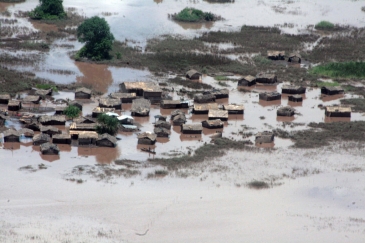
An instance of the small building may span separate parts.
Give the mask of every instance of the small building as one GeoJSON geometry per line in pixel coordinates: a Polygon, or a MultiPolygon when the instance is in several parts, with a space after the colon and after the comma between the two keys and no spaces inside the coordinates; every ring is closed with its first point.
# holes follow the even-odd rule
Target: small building
{"type": "Polygon", "coordinates": [[[45,115],[38,118],[38,122],[42,124],[43,125],[65,125],[66,121],[66,117],[63,115],[55,115],[51,116],[45,115]]]}
{"type": "Polygon", "coordinates": [[[6,119],[7,121],[7,116],[6,116],[2,114],[0,114],[0,126],[4,126],[5,124],[6,119]]]}
{"type": "Polygon", "coordinates": [[[149,100],[145,99],[136,99],[132,101],[131,114],[133,116],[149,116],[150,108],[151,106],[151,102],[149,100]]]}
{"type": "Polygon", "coordinates": [[[159,120],[155,123],[155,127],[158,127],[167,129],[171,129],[171,125],[170,123],[166,121],[159,120]]]}
{"type": "Polygon", "coordinates": [[[281,94],[277,92],[273,91],[275,92],[264,92],[259,94],[259,99],[262,100],[268,101],[281,100],[281,94]]]}
{"type": "Polygon", "coordinates": [[[19,135],[24,135],[24,137],[33,137],[34,135],[34,131],[30,129],[25,128],[21,128],[23,129],[18,130],[19,135]]]}
{"type": "Polygon", "coordinates": [[[38,134],[36,134],[33,138],[33,145],[40,145],[44,143],[50,142],[51,141],[51,137],[48,134],[42,133],[38,134]]]}
{"type": "Polygon", "coordinates": [[[201,80],[202,78],[202,74],[197,71],[193,69],[189,70],[186,74],[186,78],[192,80],[201,80]]]}
{"type": "Polygon", "coordinates": [[[127,132],[135,132],[139,130],[137,126],[135,125],[130,125],[122,124],[120,128],[120,131],[127,132]]]}
{"type": "Polygon", "coordinates": [[[113,108],[117,110],[121,110],[122,108],[121,102],[120,99],[108,98],[101,98],[99,101],[99,107],[104,108],[113,108]]]}
{"type": "Polygon", "coordinates": [[[277,116],[286,116],[291,117],[289,116],[294,116],[295,112],[295,108],[294,110],[293,108],[289,106],[284,106],[286,107],[282,107],[277,110],[277,116]]]}
{"type": "Polygon", "coordinates": [[[199,103],[208,103],[215,102],[215,95],[211,94],[196,94],[194,97],[194,102],[199,103]]]}
{"type": "Polygon", "coordinates": [[[256,75],[256,81],[257,83],[272,84],[277,82],[277,76],[274,74],[262,73],[262,72],[256,75]]]}
{"type": "Polygon", "coordinates": [[[68,105],[71,105],[77,107],[81,112],[83,109],[83,104],[80,102],[76,100],[73,100],[69,102],[68,105]]]}
{"type": "Polygon", "coordinates": [[[37,122],[32,122],[30,123],[25,125],[25,127],[34,131],[40,131],[40,124],[37,122]]]}
{"type": "Polygon", "coordinates": [[[72,135],[63,133],[61,134],[57,134],[53,135],[52,140],[53,143],[58,144],[71,144],[71,136],[72,135]]]}
{"type": "Polygon", "coordinates": [[[288,62],[297,63],[301,63],[301,55],[298,53],[291,53],[288,58],[288,62]]]}
{"type": "Polygon", "coordinates": [[[100,134],[96,141],[96,145],[102,147],[116,147],[117,145],[117,139],[113,136],[107,133],[105,133],[101,135],[100,134]]]}
{"type": "Polygon", "coordinates": [[[173,125],[180,125],[185,124],[187,120],[185,114],[183,113],[181,113],[177,115],[172,118],[173,125]]]}
{"type": "Polygon", "coordinates": [[[326,86],[321,88],[321,92],[322,94],[331,95],[344,94],[344,89],[338,86],[330,87],[326,87],[326,86]]]}
{"type": "Polygon", "coordinates": [[[29,95],[27,96],[23,99],[23,103],[30,103],[39,104],[41,99],[43,99],[38,95],[29,95]]]}
{"type": "Polygon", "coordinates": [[[117,117],[117,118],[121,124],[130,125],[134,124],[134,118],[131,116],[125,115],[124,115],[117,117]]]}
{"type": "Polygon", "coordinates": [[[124,82],[120,84],[120,91],[124,93],[134,93],[137,95],[135,96],[140,96],[146,99],[149,99],[152,103],[159,102],[161,102],[160,101],[162,97],[162,89],[156,84],[152,82],[124,82]]]}
{"type": "Polygon", "coordinates": [[[8,104],[10,99],[11,99],[11,96],[8,94],[0,94],[0,104],[8,104]]]}
{"type": "Polygon", "coordinates": [[[71,123],[69,128],[71,132],[72,131],[96,131],[96,129],[97,123],[78,123],[74,122],[72,123],[71,123]]]}
{"type": "Polygon", "coordinates": [[[256,84],[256,77],[249,75],[247,76],[246,76],[238,80],[238,82],[237,86],[248,86],[248,87],[252,86],[256,84]]]}
{"type": "Polygon", "coordinates": [[[154,133],[158,136],[156,137],[169,137],[170,133],[171,134],[170,130],[163,127],[155,127],[154,129],[154,133]]]}
{"type": "Polygon", "coordinates": [[[209,103],[205,104],[194,104],[193,109],[193,113],[196,114],[208,114],[209,110],[218,110],[218,104],[216,103],[209,103]]]}
{"type": "Polygon", "coordinates": [[[100,114],[104,114],[108,112],[115,112],[115,109],[113,108],[107,108],[97,107],[93,109],[92,112],[92,118],[97,118],[100,114]]]}
{"type": "Polygon", "coordinates": [[[227,110],[228,112],[228,114],[244,114],[244,105],[230,104],[228,105],[223,105],[223,110],[227,110]]]}
{"type": "Polygon", "coordinates": [[[51,137],[55,134],[59,134],[63,133],[57,128],[52,126],[40,126],[40,131],[43,133],[47,134],[51,137]]]}
{"type": "Polygon", "coordinates": [[[145,132],[141,133],[137,135],[138,139],[138,144],[150,145],[154,145],[156,141],[157,135],[151,132],[145,132]]]}
{"type": "Polygon", "coordinates": [[[44,143],[40,145],[40,150],[42,154],[47,155],[58,155],[60,150],[59,149],[57,145],[52,143],[46,142],[48,143],[44,143]]]}
{"type": "Polygon", "coordinates": [[[328,117],[351,117],[351,113],[352,111],[351,107],[339,106],[327,106],[329,107],[325,107],[325,115],[328,117]]]}
{"type": "Polygon", "coordinates": [[[285,94],[304,94],[306,92],[306,88],[298,85],[283,85],[282,88],[282,93],[285,94]]]}
{"type": "MultiPolygon", "coordinates": [[[[99,137],[97,133],[92,131],[80,131],[77,133],[78,141],[79,145],[95,145],[98,138],[99,137]]],[[[71,136],[77,134],[70,132],[71,136]]]]}
{"type": "Polygon", "coordinates": [[[37,91],[36,89],[35,95],[42,96],[51,96],[53,91],[52,89],[45,89],[47,90],[42,89],[38,89],[37,91]]]}
{"type": "Polygon", "coordinates": [[[9,129],[3,132],[4,143],[5,142],[19,142],[20,140],[20,136],[19,132],[13,129],[9,129]]]}
{"type": "MultiPolygon", "coordinates": [[[[215,96],[215,99],[218,99],[229,98],[229,91],[230,90],[226,89],[215,90],[217,89],[213,90],[213,91],[209,93],[215,96]]],[[[205,94],[204,92],[203,94],[205,94]]]]}
{"type": "Polygon", "coordinates": [[[302,102],[303,101],[303,97],[300,95],[291,95],[293,96],[288,96],[288,100],[292,102],[302,102]]]}
{"type": "Polygon", "coordinates": [[[160,104],[161,108],[166,109],[174,109],[185,108],[189,108],[189,103],[187,102],[182,101],[178,100],[162,100],[160,104]]]}
{"type": "Polygon", "coordinates": [[[119,100],[123,103],[132,103],[133,100],[137,98],[136,93],[128,93],[114,92],[116,93],[112,93],[111,92],[110,97],[116,99],[121,99],[119,100]]]}
{"type": "Polygon", "coordinates": [[[258,144],[265,143],[272,143],[274,140],[274,133],[269,131],[263,131],[265,132],[260,132],[255,135],[255,143],[260,143],[258,144]]]}
{"type": "Polygon", "coordinates": [[[55,115],[63,115],[64,110],[68,107],[62,106],[58,106],[56,107],[55,108],[55,115]]]}
{"type": "Polygon", "coordinates": [[[227,121],[228,119],[228,111],[226,110],[209,110],[208,117],[209,120],[213,120],[220,119],[222,121],[227,121]]]}
{"type": "Polygon", "coordinates": [[[75,99],[90,99],[91,97],[92,92],[91,90],[84,87],[79,87],[81,88],[77,88],[75,92],[75,99]]]}
{"type": "Polygon", "coordinates": [[[217,119],[213,120],[208,120],[202,121],[202,127],[204,127],[210,129],[216,129],[223,128],[224,124],[220,119],[217,119]]]}
{"type": "Polygon", "coordinates": [[[180,114],[184,115],[186,114],[182,111],[178,109],[171,112],[171,121],[175,116],[182,115],[180,114]]]}
{"type": "Polygon", "coordinates": [[[277,51],[269,50],[268,52],[267,50],[267,55],[268,59],[275,60],[285,60],[285,51],[277,51]]]}
{"type": "Polygon", "coordinates": [[[11,111],[18,111],[20,110],[22,106],[20,101],[18,100],[9,100],[8,105],[8,110],[11,111]]]}
{"type": "Polygon", "coordinates": [[[196,123],[194,124],[182,124],[181,127],[181,132],[184,134],[201,134],[202,132],[202,124],[200,123],[196,123]]]}
{"type": "Polygon", "coordinates": [[[89,124],[93,124],[97,123],[97,119],[92,117],[89,114],[88,116],[84,116],[74,119],[73,121],[77,123],[89,124]]]}

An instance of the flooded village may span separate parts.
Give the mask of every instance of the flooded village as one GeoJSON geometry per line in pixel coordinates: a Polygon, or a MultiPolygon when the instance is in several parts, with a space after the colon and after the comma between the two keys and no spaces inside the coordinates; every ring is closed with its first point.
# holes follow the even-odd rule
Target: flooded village
{"type": "Polygon", "coordinates": [[[365,87],[364,58],[365,14],[363,2],[346,0],[330,1],[255,1],[194,0],[184,1],[109,0],[102,3],[64,0],[63,4],[67,18],[63,20],[37,20],[29,17],[32,10],[38,6],[39,0],[0,1],[1,44],[0,61],[0,211],[0,242],[186,242],[362,242],[365,237],[365,151],[365,87]],[[78,56],[84,45],[78,39],[77,26],[94,16],[105,19],[114,37],[109,59],[92,59],[78,56]],[[178,21],[178,12],[186,8],[205,10],[205,19],[195,22],[178,21]],[[320,22],[327,22],[322,28],[320,22]]]}

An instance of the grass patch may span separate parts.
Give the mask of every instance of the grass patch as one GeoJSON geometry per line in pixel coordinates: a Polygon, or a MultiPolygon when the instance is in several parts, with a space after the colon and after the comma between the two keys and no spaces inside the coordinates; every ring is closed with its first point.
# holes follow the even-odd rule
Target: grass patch
{"type": "Polygon", "coordinates": [[[354,106],[352,108],[353,111],[358,112],[365,112],[365,99],[361,98],[355,98],[353,99],[348,99],[340,100],[341,104],[348,105],[354,106]]]}
{"type": "Polygon", "coordinates": [[[214,77],[214,79],[218,81],[224,81],[229,80],[227,76],[218,76],[220,75],[214,77]]]}
{"type": "Polygon", "coordinates": [[[268,58],[261,56],[256,56],[253,58],[253,62],[254,61],[256,65],[270,65],[272,63],[268,58]]]}
{"type": "Polygon", "coordinates": [[[255,189],[266,189],[270,187],[269,184],[263,181],[259,181],[255,180],[250,182],[246,185],[250,188],[255,189]]]}
{"type": "Polygon", "coordinates": [[[184,9],[179,12],[180,13],[174,14],[173,13],[172,18],[177,21],[186,22],[194,22],[211,21],[215,21],[220,19],[219,17],[214,14],[210,12],[204,12],[200,10],[193,8],[184,8],[184,9]]]}
{"type": "Polygon", "coordinates": [[[41,83],[42,84],[38,84],[37,83],[36,88],[46,90],[52,89],[54,91],[58,91],[58,90],[56,86],[51,84],[47,84],[41,83]]]}
{"type": "Polygon", "coordinates": [[[321,21],[315,25],[316,30],[317,29],[324,30],[331,30],[335,28],[335,25],[332,23],[328,21],[321,21]]]}
{"type": "Polygon", "coordinates": [[[319,87],[332,87],[339,86],[341,85],[337,82],[336,81],[332,82],[323,82],[319,81],[315,83],[317,84],[316,85],[319,87]]]}
{"type": "Polygon", "coordinates": [[[345,62],[341,63],[330,63],[322,65],[317,66],[310,70],[311,74],[321,75],[333,78],[365,78],[365,62],[345,62]]]}

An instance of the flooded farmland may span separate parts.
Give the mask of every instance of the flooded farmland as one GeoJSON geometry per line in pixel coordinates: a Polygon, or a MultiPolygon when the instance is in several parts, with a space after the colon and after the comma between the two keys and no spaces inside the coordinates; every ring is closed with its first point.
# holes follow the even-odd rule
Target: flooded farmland
{"type": "MultiPolygon", "coordinates": [[[[75,36],[76,23],[65,26],[30,20],[25,13],[37,6],[39,0],[27,0],[19,3],[0,3],[0,12],[2,46],[0,50],[0,66],[11,72],[18,72],[43,83],[55,85],[59,89],[36,104],[24,102],[21,111],[9,111],[2,126],[2,111],[8,110],[8,105],[0,103],[0,242],[233,242],[363,242],[365,237],[365,179],[364,138],[363,79],[332,79],[311,74],[310,68],[329,61],[344,61],[361,56],[361,48],[352,51],[331,49],[336,40],[346,40],[350,49],[356,46],[356,39],[362,35],[365,22],[364,1],[336,0],[309,1],[303,0],[290,1],[254,0],[245,1],[193,0],[110,0],[99,2],[79,0],[62,2],[66,10],[76,16],[74,22],[97,15],[106,19],[122,52],[122,59],[102,62],[76,61],[74,55],[82,46],[75,36]],[[58,144],[59,153],[55,155],[42,154],[39,144],[34,146],[32,139],[22,134],[19,142],[5,141],[5,131],[9,129],[22,130],[26,125],[19,121],[24,115],[49,116],[75,98],[75,88],[86,87],[92,90],[91,99],[75,100],[83,104],[81,116],[89,116],[102,99],[120,90],[120,83],[138,81],[155,83],[169,99],[186,101],[190,108],[182,108],[189,126],[209,119],[208,114],[197,114],[193,112],[195,94],[227,89],[230,97],[214,99],[219,108],[229,104],[244,105],[244,114],[229,114],[222,128],[209,129],[203,126],[201,134],[183,134],[179,125],[173,125],[169,115],[176,109],[165,109],[153,103],[148,116],[133,116],[138,131],[131,132],[119,130],[116,136],[116,147],[103,147],[92,145],[79,145],[77,139],[72,139],[71,144],[58,144]],[[193,7],[220,15],[224,20],[215,22],[183,23],[172,20],[169,16],[186,7],[193,7]],[[138,144],[138,133],[153,132],[157,120],[162,114],[172,126],[168,137],[157,137],[155,145],[138,144]],[[297,51],[302,54],[302,62],[298,64],[267,60],[266,48],[280,48],[284,46],[286,52],[297,51]],[[249,87],[238,85],[238,80],[247,75],[255,75],[260,72],[276,74],[279,82],[272,84],[256,84],[249,87]],[[251,38],[245,43],[229,33],[240,33],[242,25],[252,26],[265,33],[273,33],[265,40],[251,38]],[[298,85],[306,87],[306,92],[299,95],[303,102],[293,102],[281,91],[285,85],[298,85]],[[334,117],[326,115],[326,107],[337,106],[347,103],[352,110],[350,117],[334,117]],[[322,20],[327,20],[339,26],[337,32],[318,31],[313,26],[322,20]],[[264,131],[273,131],[275,137],[271,143],[256,143],[256,134],[264,131]],[[184,77],[189,68],[196,68],[203,73],[201,80],[190,81],[184,77]],[[344,88],[343,93],[332,95],[321,94],[322,85],[344,88]],[[279,92],[282,98],[272,101],[265,101],[258,96],[265,92],[279,92]],[[295,111],[294,116],[277,116],[277,110],[290,105],[295,111]],[[270,27],[279,29],[278,38],[270,27]],[[194,59],[202,55],[206,58],[194,59]]],[[[13,100],[22,101],[37,91],[34,82],[31,87],[5,90],[0,85],[0,94],[10,92],[13,100]]],[[[131,115],[132,103],[124,103],[115,112],[119,115],[131,115]]],[[[54,125],[57,130],[67,135],[74,120],[68,119],[64,125],[54,125]]],[[[9,84],[9,77],[4,75],[0,82],[9,84]]],[[[42,131],[34,131],[34,136],[39,135],[42,131]]]]}

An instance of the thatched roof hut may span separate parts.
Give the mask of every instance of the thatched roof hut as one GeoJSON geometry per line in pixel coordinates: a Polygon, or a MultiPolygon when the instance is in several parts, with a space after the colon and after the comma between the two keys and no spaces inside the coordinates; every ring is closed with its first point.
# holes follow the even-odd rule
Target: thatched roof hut
{"type": "Polygon", "coordinates": [[[184,134],[201,134],[202,132],[202,124],[200,123],[196,123],[194,124],[182,124],[181,127],[181,132],[184,134]]]}
{"type": "Polygon", "coordinates": [[[40,126],[42,125],[37,122],[32,122],[30,123],[25,125],[25,127],[34,131],[40,131],[40,126]]]}
{"type": "Polygon", "coordinates": [[[249,75],[247,76],[246,76],[238,80],[238,82],[237,86],[252,86],[256,84],[256,77],[249,75]]]}
{"type": "Polygon", "coordinates": [[[122,108],[120,99],[108,98],[101,98],[99,101],[99,107],[112,108],[113,108],[117,110],[121,110],[122,108]]]}
{"type": "Polygon", "coordinates": [[[117,145],[117,139],[113,136],[110,135],[106,133],[105,133],[101,135],[100,134],[96,141],[96,145],[102,147],[116,147],[117,145]]]}
{"type": "Polygon", "coordinates": [[[63,115],[64,110],[68,107],[62,106],[58,106],[56,107],[55,108],[55,115],[63,115]]]}
{"type": "Polygon", "coordinates": [[[52,126],[40,126],[40,131],[43,133],[50,135],[51,138],[54,134],[59,134],[63,133],[57,128],[52,126]]]}
{"type": "Polygon", "coordinates": [[[223,105],[223,109],[228,111],[228,114],[244,114],[244,105],[230,104],[228,105],[223,105]]]}
{"type": "Polygon", "coordinates": [[[83,116],[78,118],[77,118],[73,120],[74,122],[78,123],[89,124],[93,124],[97,123],[97,118],[95,118],[88,116],[83,116]]]}
{"type": "Polygon", "coordinates": [[[302,58],[300,54],[298,53],[291,53],[288,58],[288,62],[297,63],[301,63],[301,58],[302,58]]]}
{"type": "Polygon", "coordinates": [[[216,95],[210,94],[196,94],[194,97],[194,102],[199,103],[208,103],[215,102],[216,97],[214,96],[216,95]]]}
{"type": "Polygon", "coordinates": [[[170,130],[163,127],[155,127],[154,129],[154,133],[158,136],[156,137],[169,137],[170,133],[171,134],[170,130]]]}
{"type": "Polygon", "coordinates": [[[30,95],[26,96],[23,100],[23,103],[30,103],[39,104],[39,103],[42,98],[38,95],[30,95]]]}
{"type": "Polygon", "coordinates": [[[279,51],[269,50],[268,49],[267,54],[268,59],[275,60],[285,60],[285,51],[279,51]]]}
{"type": "Polygon", "coordinates": [[[158,102],[161,100],[162,96],[162,90],[158,85],[153,82],[124,82],[120,84],[120,91],[124,93],[134,93],[138,96],[142,96],[143,98],[151,100],[151,102],[158,101],[158,102]]]}
{"type": "Polygon", "coordinates": [[[74,122],[72,123],[71,123],[69,128],[71,132],[72,131],[95,131],[96,129],[97,123],[78,123],[74,122]]]}
{"type": "Polygon", "coordinates": [[[51,139],[50,135],[43,133],[39,134],[38,134],[33,137],[33,145],[40,145],[44,143],[50,142],[51,140],[51,139]]]}
{"type": "Polygon", "coordinates": [[[194,114],[208,114],[209,110],[217,110],[218,108],[218,104],[216,103],[208,103],[204,104],[194,104],[193,111],[194,114]]]}
{"type": "Polygon", "coordinates": [[[277,116],[294,116],[295,112],[295,109],[289,106],[284,106],[286,107],[282,107],[277,110],[277,116]]]}
{"type": "Polygon", "coordinates": [[[321,92],[322,94],[331,95],[342,94],[344,93],[344,89],[342,87],[336,86],[330,87],[332,86],[326,87],[326,86],[321,88],[321,92]]]}
{"type": "Polygon", "coordinates": [[[173,123],[173,125],[181,125],[185,123],[186,123],[187,120],[185,114],[183,113],[181,113],[173,117],[172,121],[173,123]]]}
{"type": "Polygon", "coordinates": [[[186,114],[182,111],[178,109],[171,112],[171,121],[175,116],[182,115],[180,114],[184,115],[186,114]]]}
{"type": "Polygon", "coordinates": [[[186,74],[186,78],[190,79],[191,80],[200,80],[202,78],[202,74],[197,71],[193,69],[189,70],[186,74]]]}
{"type": "Polygon", "coordinates": [[[270,131],[263,131],[265,132],[260,132],[255,135],[255,142],[258,143],[272,143],[274,140],[274,133],[270,131]]]}
{"type": "Polygon", "coordinates": [[[117,117],[117,118],[121,124],[122,124],[129,125],[127,124],[132,125],[134,122],[134,118],[130,116],[126,115],[124,115],[117,117]]]}
{"type": "Polygon", "coordinates": [[[113,108],[105,108],[97,107],[93,109],[92,112],[92,116],[93,118],[97,118],[100,114],[104,114],[108,112],[115,112],[115,109],[113,108]]]}
{"type": "Polygon", "coordinates": [[[53,91],[52,89],[45,89],[47,90],[42,89],[38,89],[37,91],[36,89],[35,95],[44,96],[51,96],[53,91]]]}
{"type": "Polygon", "coordinates": [[[66,121],[66,117],[63,115],[55,115],[51,116],[45,115],[38,118],[39,123],[41,123],[43,125],[65,125],[66,121]]]}
{"type": "Polygon", "coordinates": [[[168,109],[172,109],[185,108],[189,108],[189,103],[187,102],[183,102],[179,100],[162,100],[160,104],[161,108],[168,109]]]}
{"type": "MultiPolygon", "coordinates": [[[[98,138],[99,137],[97,133],[92,131],[77,131],[78,141],[79,145],[95,145],[98,138]]],[[[74,133],[70,132],[71,135],[74,135],[72,134],[74,133]]]]}
{"type": "Polygon", "coordinates": [[[149,100],[145,99],[134,99],[132,103],[131,112],[132,116],[148,116],[150,111],[151,103],[149,100]]]}
{"type": "Polygon", "coordinates": [[[139,130],[137,126],[135,125],[122,124],[120,128],[121,131],[126,132],[134,132],[139,130]]]}
{"type": "Polygon", "coordinates": [[[283,85],[282,88],[282,93],[285,94],[304,94],[306,92],[306,88],[298,85],[283,85]]]}
{"type": "Polygon", "coordinates": [[[277,100],[281,100],[281,94],[277,92],[273,91],[275,92],[264,92],[259,94],[259,99],[261,100],[270,101],[277,100]]]}
{"type": "Polygon", "coordinates": [[[92,92],[91,90],[84,87],[79,87],[81,88],[77,88],[75,92],[75,99],[90,99],[91,97],[92,92]]]}
{"type": "Polygon", "coordinates": [[[18,130],[18,132],[20,135],[24,135],[26,137],[33,137],[34,135],[34,131],[30,129],[25,128],[21,128],[23,129],[18,130]]]}
{"type": "Polygon", "coordinates": [[[58,155],[60,150],[59,150],[58,146],[52,143],[46,142],[48,143],[44,143],[40,145],[40,150],[42,154],[47,155],[58,155]]]}
{"type": "Polygon", "coordinates": [[[11,98],[12,97],[8,94],[0,94],[0,104],[8,104],[8,103],[11,98]]]}
{"type": "Polygon", "coordinates": [[[262,72],[256,75],[256,81],[257,83],[261,83],[272,84],[277,82],[277,76],[274,74],[262,73],[262,72]]]}
{"type": "MultiPolygon", "coordinates": [[[[212,91],[209,93],[215,96],[215,99],[218,99],[229,98],[229,90],[227,89],[220,89],[218,90],[216,89],[212,91]]],[[[203,94],[205,94],[204,92],[203,94]]]]}
{"type": "Polygon", "coordinates": [[[111,92],[110,97],[116,99],[121,99],[119,100],[123,103],[132,103],[133,100],[137,98],[136,93],[130,93],[114,92],[116,93],[112,93],[111,92]]]}
{"type": "Polygon", "coordinates": [[[202,123],[202,127],[208,128],[210,129],[214,129],[223,128],[224,124],[220,119],[216,119],[214,120],[207,120],[200,122],[202,123]]]}
{"type": "Polygon", "coordinates": [[[83,109],[83,103],[80,102],[76,100],[73,100],[69,102],[68,105],[71,105],[77,107],[81,112],[83,109]]]}
{"type": "Polygon", "coordinates": [[[20,140],[20,136],[19,132],[13,129],[9,129],[3,132],[4,139],[4,142],[19,142],[20,140]]]}
{"type": "Polygon", "coordinates": [[[71,144],[71,136],[72,135],[63,133],[61,134],[57,134],[53,135],[52,142],[56,144],[71,144]]]}
{"type": "Polygon", "coordinates": [[[150,145],[154,145],[156,141],[157,135],[151,132],[145,132],[141,133],[137,135],[138,139],[138,144],[150,145]]]}
{"type": "Polygon", "coordinates": [[[228,119],[228,111],[226,110],[209,110],[208,117],[209,120],[214,120],[219,119],[223,121],[227,121],[228,119]]]}
{"type": "Polygon", "coordinates": [[[300,95],[291,95],[293,96],[288,96],[288,100],[294,102],[302,102],[303,101],[303,97],[300,95]]]}
{"type": "Polygon", "coordinates": [[[9,100],[8,105],[8,110],[11,111],[18,111],[20,110],[22,106],[20,101],[18,100],[9,100]]]}
{"type": "Polygon", "coordinates": [[[169,122],[165,121],[162,121],[160,120],[155,123],[155,127],[165,128],[167,129],[171,129],[171,124],[169,122]]]}
{"type": "Polygon", "coordinates": [[[325,108],[325,115],[328,117],[351,117],[351,113],[352,111],[351,107],[339,106],[328,106],[326,107],[325,108]]]}

